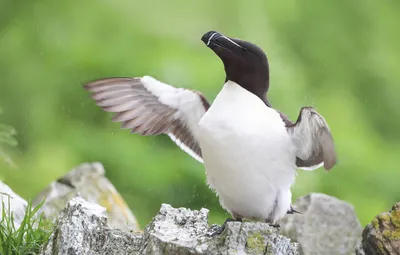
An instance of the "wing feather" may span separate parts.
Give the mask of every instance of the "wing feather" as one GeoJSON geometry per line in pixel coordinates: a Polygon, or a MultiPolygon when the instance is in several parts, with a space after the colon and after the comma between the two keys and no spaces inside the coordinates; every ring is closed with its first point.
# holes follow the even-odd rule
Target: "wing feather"
{"type": "Polygon", "coordinates": [[[83,87],[89,91],[97,106],[101,107],[104,111],[116,113],[111,120],[115,122],[121,122],[121,128],[131,129],[131,133],[143,135],[152,135],[167,134],[179,147],[197,160],[203,163],[201,150],[196,139],[197,125],[200,120],[209,107],[209,103],[201,93],[189,89],[177,88],[161,82],[149,76],[143,77],[125,78],[107,78],[94,81],[88,83],[83,87]]]}
{"type": "Polygon", "coordinates": [[[318,168],[323,165],[326,170],[330,170],[336,163],[336,155],[333,138],[327,123],[323,117],[313,107],[303,107],[300,112],[298,119],[294,124],[287,126],[288,133],[291,137],[296,149],[296,165],[303,170],[313,170],[318,168]]]}

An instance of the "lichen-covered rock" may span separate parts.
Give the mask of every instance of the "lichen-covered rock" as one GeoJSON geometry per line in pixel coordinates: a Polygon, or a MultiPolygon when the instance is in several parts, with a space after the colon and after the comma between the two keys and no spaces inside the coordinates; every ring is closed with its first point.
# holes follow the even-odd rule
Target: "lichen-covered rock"
{"type": "Polygon", "coordinates": [[[14,221],[14,225],[16,229],[18,229],[25,215],[27,204],[27,202],[17,194],[7,185],[0,181],[0,221],[2,221],[2,216],[3,204],[6,213],[13,213],[14,221]]]}
{"type": "Polygon", "coordinates": [[[49,255],[80,254],[96,255],[109,254],[136,254],[157,255],[170,254],[185,255],[194,254],[199,255],[208,254],[223,255],[233,254],[242,255],[265,254],[298,255],[297,244],[293,243],[287,238],[279,235],[279,230],[264,223],[241,222],[229,222],[220,235],[213,235],[219,226],[209,227],[207,222],[208,216],[208,210],[202,209],[198,211],[181,208],[173,208],[169,205],[163,204],[159,212],[145,229],[143,233],[133,233],[117,230],[107,226],[107,220],[104,208],[100,206],[86,201],[79,197],[71,200],[60,215],[54,232],[45,246],[42,254],[49,255]]]}
{"type": "MultiPolygon", "coordinates": [[[[143,254],[161,254],[166,251],[172,251],[172,250],[178,254],[189,254],[189,250],[194,250],[198,243],[198,238],[202,236],[206,237],[208,230],[208,224],[207,220],[208,216],[208,209],[202,209],[199,211],[193,211],[183,208],[176,209],[167,204],[163,204],[158,214],[154,218],[152,222],[145,228],[144,233],[145,244],[140,252],[143,254]]],[[[199,247],[200,251],[202,247],[199,247]]]]}
{"type": "Polygon", "coordinates": [[[279,235],[279,230],[265,223],[254,222],[228,222],[223,232],[219,235],[212,237],[210,236],[219,226],[208,228],[208,209],[202,209],[199,211],[194,211],[184,208],[174,208],[167,204],[163,204],[158,214],[154,219],[152,223],[147,226],[145,230],[143,248],[140,254],[180,254],[184,255],[189,254],[244,254],[248,255],[257,254],[274,254],[291,255],[298,254],[297,244],[293,243],[287,238],[279,235]]]}
{"type": "Polygon", "coordinates": [[[357,250],[358,255],[364,254],[371,255],[399,255],[400,253],[400,201],[393,206],[391,211],[382,213],[375,217],[369,225],[367,225],[363,232],[363,237],[362,244],[357,250]]]}
{"type": "Polygon", "coordinates": [[[360,244],[362,228],[356,215],[353,206],[336,198],[323,194],[313,193],[307,196],[299,198],[293,205],[295,209],[301,212],[301,214],[290,214],[285,216],[280,223],[281,225],[281,233],[286,236],[299,243],[303,254],[352,254],[359,243],[360,244]]]}
{"type": "Polygon", "coordinates": [[[73,169],[61,178],[53,182],[33,200],[33,207],[41,202],[46,198],[44,205],[40,209],[39,213],[43,212],[45,217],[53,221],[56,219],[61,210],[63,210],[67,202],[72,198],[78,195],[82,197],[86,200],[101,205],[107,209],[108,223],[111,227],[118,228],[122,230],[139,230],[139,226],[133,214],[123,199],[109,180],[104,176],[105,171],[101,163],[86,163],[80,165],[73,169]]]}
{"type": "Polygon", "coordinates": [[[222,235],[212,241],[209,250],[205,254],[235,254],[236,250],[240,254],[252,255],[259,254],[269,254],[292,255],[299,254],[298,248],[298,244],[293,242],[288,238],[279,234],[279,229],[268,224],[259,222],[246,222],[242,223],[238,222],[228,222],[222,235]]]}
{"type": "Polygon", "coordinates": [[[112,229],[107,226],[107,218],[105,208],[93,203],[88,202],[78,196],[69,201],[66,208],[62,211],[58,219],[54,231],[50,237],[49,241],[43,248],[42,254],[49,255],[58,255],[83,254],[87,255],[108,254],[137,254],[142,238],[141,233],[133,234],[129,232],[125,232],[118,230],[112,229]]]}

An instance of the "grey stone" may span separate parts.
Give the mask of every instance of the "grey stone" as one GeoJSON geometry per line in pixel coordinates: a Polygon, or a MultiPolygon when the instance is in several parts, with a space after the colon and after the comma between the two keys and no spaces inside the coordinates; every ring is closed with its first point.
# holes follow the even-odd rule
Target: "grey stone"
{"type": "Polygon", "coordinates": [[[301,212],[301,214],[288,214],[280,221],[282,234],[299,243],[303,254],[354,254],[355,249],[360,243],[362,228],[354,210],[353,206],[348,203],[324,194],[313,193],[307,196],[299,198],[293,205],[295,209],[301,212]]]}
{"type": "Polygon", "coordinates": [[[78,195],[82,197],[86,200],[100,205],[107,208],[108,224],[112,227],[118,228],[122,230],[139,230],[139,225],[132,212],[129,208],[124,200],[109,180],[104,176],[105,172],[103,165],[100,163],[84,163],[73,169],[61,178],[53,182],[33,200],[33,207],[45,200],[44,204],[38,213],[43,213],[45,217],[54,222],[61,210],[63,210],[67,202],[72,198],[78,195]]]}
{"type": "Polygon", "coordinates": [[[219,228],[218,226],[208,227],[208,209],[202,209],[199,211],[194,211],[184,208],[174,208],[167,204],[163,204],[158,214],[154,219],[152,223],[147,226],[145,230],[143,247],[140,254],[225,254],[245,254],[249,255],[254,254],[298,254],[297,245],[293,243],[287,238],[279,235],[279,230],[265,223],[254,222],[228,222],[223,232],[219,235],[210,238],[211,233],[219,228]]]}
{"type": "Polygon", "coordinates": [[[130,233],[107,227],[107,219],[104,208],[78,197],[71,200],[60,215],[54,232],[50,238],[49,242],[44,246],[42,254],[50,255],[73,254],[87,254],[91,255],[104,254],[147,254],[151,255],[166,254],[184,255],[189,254],[239,254],[251,255],[256,254],[270,254],[291,255],[299,254],[297,244],[292,242],[287,238],[279,235],[279,230],[264,223],[241,222],[229,222],[221,234],[213,236],[214,231],[220,227],[215,225],[210,228],[208,224],[208,209],[202,209],[198,211],[181,208],[174,208],[164,203],[159,212],[143,232],[130,233]]]}
{"type": "Polygon", "coordinates": [[[115,229],[111,229],[107,225],[106,209],[96,204],[85,201],[82,197],[77,197],[69,201],[66,208],[60,214],[54,231],[50,237],[49,241],[43,248],[42,254],[49,255],[89,254],[137,254],[142,237],[141,233],[136,234],[115,229]]]}
{"type": "Polygon", "coordinates": [[[371,223],[366,226],[363,232],[363,237],[362,244],[357,248],[356,253],[358,255],[399,255],[400,253],[400,201],[393,206],[391,211],[382,213],[378,215],[373,219],[371,223]]]}
{"type": "Polygon", "coordinates": [[[27,202],[17,194],[7,185],[0,181],[0,221],[2,221],[2,216],[3,204],[6,213],[12,213],[14,217],[14,225],[16,229],[18,229],[25,215],[27,204],[27,202]]]}

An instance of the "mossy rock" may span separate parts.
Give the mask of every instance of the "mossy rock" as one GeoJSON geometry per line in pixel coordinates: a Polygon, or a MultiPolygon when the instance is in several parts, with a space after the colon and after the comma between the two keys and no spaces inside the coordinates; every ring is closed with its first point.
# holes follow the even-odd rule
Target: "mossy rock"
{"type": "Polygon", "coordinates": [[[391,211],[382,213],[377,216],[372,220],[371,224],[367,225],[363,232],[363,240],[362,245],[364,250],[366,254],[375,254],[379,255],[396,254],[400,254],[400,201],[393,206],[391,211]]]}
{"type": "Polygon", "coordinates": [[[261,254],[264,252],[265,248],[265,243],[263,235],[260,233],[254,233],[247,238],[247,245],[249,249],[257,254],[261,254]]]}

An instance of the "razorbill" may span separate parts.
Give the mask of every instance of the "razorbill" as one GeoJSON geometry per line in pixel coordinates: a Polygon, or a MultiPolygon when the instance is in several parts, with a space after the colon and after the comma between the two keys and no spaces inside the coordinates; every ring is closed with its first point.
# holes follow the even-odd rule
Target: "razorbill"
{"type": "Polygon", "coordinates": [[[294,124],[283,114],[271,107],[266,95],[269,87],[269,67],[267,57],[261,48],[249,42],[228,37],[212,30],[203,35],[201,39],[222,61],[226,72],[226,78],[223,87],[211,105],[200,92],[183,88],[177,88],[150,77],[107,78],[93,81],[84,85],[85,89],[91,92],[91,96],[103,111],[117,113],[112,117],[113,121],[122,123],[122,128],[130,129],[132,133],[143,135],[167,134],[179,147],[205,166],[208,186],[217,193],[221,206],[230,213],[234,220],[248,219],[267,222],[273,224],[287,213],[296,212],[291,206],[291,187],[295,180],[296,169],[314,170],[323,165],[327,171],[337,163],[332,135],[324,118],[312,107],[302,107],[297,120],[294,124]]]}

